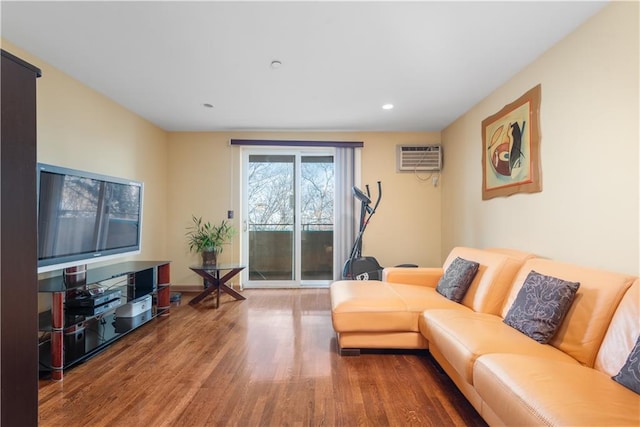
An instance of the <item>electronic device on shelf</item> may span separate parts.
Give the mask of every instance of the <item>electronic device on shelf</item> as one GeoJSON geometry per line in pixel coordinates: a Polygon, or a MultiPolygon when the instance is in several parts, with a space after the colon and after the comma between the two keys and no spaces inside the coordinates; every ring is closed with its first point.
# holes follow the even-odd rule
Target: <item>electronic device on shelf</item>
{"type": "Polygon", "coordinates": [[[95,307],[112,301],[113,300],[120,300],[122,293],[121,289],[113,289],[111,290],[104,290],[103,292],[92,295],[91,293],[85,294],[83,290],[75,298],[71,298],[66,301],[66,306],[67,310],[76,307],[95,307]]]}
{"type": "Polygon", "coordinates": [[[117,308],[115,314],[117,318],[129,318],[137,316],[151,309],[152,303],[152,298],[150,294],[138,299],[139,300],[132,301],[117,308]]]}
{"type": "Polygon", "coordinates": [[[85,296],[94,296],[102,294],[106,291],[106,289],[102,287],[91,287],[86,289],[79,292],[80,295],[85,296]]]}
{"type": "Polygon", "coordinates": [[[120,306],[122,303],[120,298],[117,298],[102,304],[94,306],[73,306],[71,307],[67,306],[66,310],[66,314],[73,315],[92,316],[96,316],[108,312],[108,311],[120,306]]]}

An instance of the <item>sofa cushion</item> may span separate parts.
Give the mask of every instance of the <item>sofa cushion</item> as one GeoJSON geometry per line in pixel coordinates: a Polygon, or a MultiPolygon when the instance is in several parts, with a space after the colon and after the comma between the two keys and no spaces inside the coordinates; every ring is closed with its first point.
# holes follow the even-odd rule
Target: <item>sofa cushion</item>
{"type": "Polygon", "coordinates": [[[636,337],[640,336],[640,292],[640,280],[636,280],[626,293],[617,308],[598,352],[594,368],[603,372],[609,376],[613,376],[617,374],[625,363],[634,346],[636,337]]]}
{"type": "Polygon", "coordinates": [[[383,269],[382,281],[396,283],[411,284],[425,286],[435,288],[444,271],[441,267],[420,267],[416,268],[394,267],[388,267],[383,269]]]}
{"type": "Polygon", "coordinates": [[[351,331],[388,331],[411,330],[411,314],[407,312],[405,302],[383,282],[371,281],[344,280],[331,283],[332,322],[336,332],[351,331]]]}
{"type": "Polygon", "coordinates": [[[618,374],[612,377],[612,379],[640,395],[640,336],[636,341],[636,343],[625,363],[618,374]]]}
{"type": "Polygon", "coordinates": [[[402,298],[406,305],[407,310],[417,313],[416,323],[426,308],[433,309],[449,309],[471,311],[468,307],[459,304],[444,297],[433,288],[413,285],[389,283],[388,285],[398,296],[402,298]]]}
{"type": "Polygon", "coordinates": [[[439,281],[436,287],[436,291],[448,299],[458,303],[462,300],[478,270],[479,263],[457,257],[448,267],[439,281]]]}
{"type": "Polygon", "coordinates": [[[334,282],[331,286],[330,294],[331,298],[333,326],[336,332],[418,332],[418,319],[426,307],[448,308],[469,310],[469,309],[443,297],[432,288],[416,285],[393,284],[376,281],[358,281],[347,280],[334,282]]]}
{"type": "Polygon", "coordinates": [[[540,344],[511,327],[503,323],[503,319],[499,316],[469,311],[437,309],[439,310],[426,310],[423,315],[424,321],[420,322],[421,331],[429,343],[430,348],[434,347],[440,352],[461,378],[472,385],[473,366],[477,358],[485,354],[498,353],[530,354],[554,360],[577,363],[577,361],[563,352],[549,345],[540,344]]]}
{"type": "Polygon", "coordinates": [[[530,271],[534,270],[538,273],[581,284],[575,296],[574,300],[557,332],[548,343],[568,354],[583,364],[592,367],[594,363],[608,326],[619,303],[627,290],[636,278],[628,275],[540,258],[534,258],[526,261],[515,277],[513,284],[505,303],[502,317],[505,317],[530,271]]]}
{"type": "Polygon", "coordinates": [[[609,376],[597,370],[574,363],[569,363],[528,355],[506,354],[490,354],[479,357],[474,368],[473,379],[474,387],[484,402],[500,420],[498,424],[520,426],[538,425],[593,426],[625,426],[640,425],[640,396],[611,380],[609,376]]]}
{"type": "Polygon", "coordinates": [[[543,275],[532,270],[527,277],[515,300],[504,319],[505,323],[540,343],[547,343],[555,333],[569,308],[580,285],[576,282],[569,282],[555,277],[543,275]]]}
{"type": "Polygon", "coordinates": [[[453,261],[458,257],[479,263],[479,268],[472,282],[461,303],[474,311],[495,314],[500,314],[506,296],[512,284],[513,279],[525,260],[534,256],[531,254],[515,250],[506,250],[490,249],[486,250],[466,247],[456,247],[451,250],[442,267],[446,270],[453,261]]]}

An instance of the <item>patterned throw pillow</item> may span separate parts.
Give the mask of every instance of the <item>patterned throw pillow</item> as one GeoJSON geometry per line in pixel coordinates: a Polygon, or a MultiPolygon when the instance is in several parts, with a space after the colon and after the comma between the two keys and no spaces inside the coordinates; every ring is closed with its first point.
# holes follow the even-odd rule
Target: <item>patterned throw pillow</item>
{"type": "Polygon", "coordinates": [[[640,338],[639,336],[630,354],[620,372],[612,378],[612,379],[635,392],[635,393],[640,394],[640,338]]]}
{"type": "Polygon", "coordinates": [[[477,272],[479,267],[479,263],[470,261],[457,257],[449,266],[439,281],[436,287],[436,291],[451,300],[459,303],[463,298],[477,272]]]}
{"type": "Polygon", "coordinates": [[[578,282],[570,282],[554,277],[540,274],[532,270],[527,277],[515,300],[504,319],[504,323],[516,329],[540,343],[546,343],[552,338],[567,312],[580,285],[578,282]]]}

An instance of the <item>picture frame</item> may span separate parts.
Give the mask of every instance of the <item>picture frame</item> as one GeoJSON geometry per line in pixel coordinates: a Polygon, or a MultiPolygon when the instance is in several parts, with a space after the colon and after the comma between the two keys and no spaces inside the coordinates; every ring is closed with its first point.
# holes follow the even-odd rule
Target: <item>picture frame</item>
{"type": "Polygon", "coordinates": [[[520,193],[533,193],[542,191],[540,156],[540,131],[539,116],[541,96],[541,84],[528,91],[514,102],[504,106],[501,110],[482,121],[482,196],[483,200],[520,193]]]}

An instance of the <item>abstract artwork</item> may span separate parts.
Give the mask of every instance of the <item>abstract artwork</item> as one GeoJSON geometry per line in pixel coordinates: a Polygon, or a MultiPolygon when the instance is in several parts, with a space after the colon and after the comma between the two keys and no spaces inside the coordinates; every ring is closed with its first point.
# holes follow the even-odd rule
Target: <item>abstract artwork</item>
{"type": "Polygon", "coordinates": [[[539,119],[541,92],[541,85],[537,85],[511,104],[505,106],[501,110],[482,121],[482,165],[483,179],[482,196],[483,200],[520,193],[530,193],[542,191],[539,149],[540,142],[539,119]]]}

